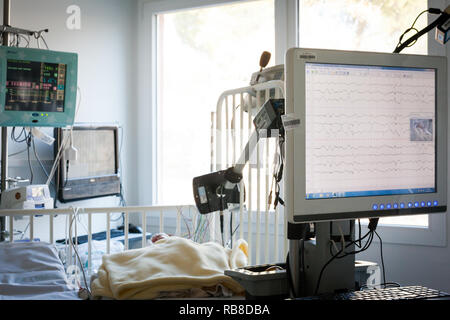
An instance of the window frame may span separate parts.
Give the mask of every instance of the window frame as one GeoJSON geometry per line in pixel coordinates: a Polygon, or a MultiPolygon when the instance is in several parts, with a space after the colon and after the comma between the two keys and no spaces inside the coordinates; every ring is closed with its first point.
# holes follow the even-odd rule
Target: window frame
{"type": "MultiPolygon", "coordinates": [[[[158,166],[158,151],[157,74],[157,15],[182,10],[255,0],[174,0],[170,1],[156,0],[139,0],[140,22],[138,32],[138,60],[141,67],[139,77],[138,115],[137,120],[139,130],[143,135],[150,138],[142,140],[138,153],[137,163],[140,174],[139,191],[138,197],[140,203],[147,202],[150,194],[151,204],[155,204],[157,200],[158,166]],[[142,183],[147,180],[151,183],[142,183]]],[[[447,246],[447,218],[446,213],[428,215],[428,227],[380,225],[377,230],[385,243],[432,246],[442,247],[447,246]]],[[[291,47],[299,47],[299,0],[274,0],[275,24],[275,64],[283,64],[286,50],[291,47]]],[[[434,40],[434,32],[428,32],[428,55],[446,55],[446,49],[434,40]]],[[[444,7],[446,0],[428,0],[428,7],[444,7]]]]}

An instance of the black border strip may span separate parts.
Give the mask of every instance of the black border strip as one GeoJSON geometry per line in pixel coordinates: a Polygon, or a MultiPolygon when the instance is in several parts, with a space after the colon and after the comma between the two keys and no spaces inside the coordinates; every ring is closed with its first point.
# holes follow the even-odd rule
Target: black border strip
{"type": "Polygon", "coordinates": [[[364,211],[350,212],[341,213],[323,214],[319,214],[297,215],[293,217],[293,222],[311,222],[324,221],[337,220],[348,219],[371,218],[376,218],[400,216],[409,215],[415,215],[422,214],[435,213],[442,212],[443,213],[447,211],[447,206],[437,206],[435,207],[407,208],[408,209],[379,210],[364,211]]]}

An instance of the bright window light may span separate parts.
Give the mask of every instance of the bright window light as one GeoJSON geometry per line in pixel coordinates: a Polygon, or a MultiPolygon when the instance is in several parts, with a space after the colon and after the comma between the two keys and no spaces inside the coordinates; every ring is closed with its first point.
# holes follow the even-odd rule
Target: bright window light
{"type": "MultiPolygon", "coordinates": [[[[428,0],[411,1],[403,0],[342,0],[338,1],[328,0],[300,0],[299,5],[299,47],[384,52],[393,52],[402,33],[411,26],[418,15],[428,7],[428,0]]],[[[428,227],[428,215],[409,216],[388,218],[382,218],[379,223],[385,225],[403,226],[428,227]]],[[[428,50],[427,36],[423,36],[411,47],[403,49],[402,53],[419,54],[427,54],[428,50]]],[[[414,26],[418,31],[427,26],[427,14],[422,14],[414,26]]],[[[403,41],[414,35],[414,30],[404,36],[403,41]]]]}
{"type": "MultiPolygon", "coordinates": [[[[338,1],[328,0],[301,0],[299,8],[299,38],[301,47],[383,52],[393,52],[402,33],[409,28],[420,13],[428,8],[428,0],[422,0],[411,1],[405,0],[342,0],[338,1]]],[[[411,48],[405,48],[401,53],[422,54],[427,54],[427,36],[422,36],[411,48]]],[[[427,14],[422,14],[414,26],[418,31],[427,26],[427,14]]],[[[403,40],[407,39],[416,32],[412,31],[404,36],[403,40]]]]}
{"type": "Polygon", "coordinates": [[[215,111],[219,96],[224,91],[249,85],[251,74],[259,70],[259,59],[262,51],[272,52],[271,66],[275,60],[274,11],[274,0],[261,0],[194,9],[184,10],[158,15],[157,71],[158,157],[157,197],[159,204],[193,204],[192,178],[210,172],[210,146],[211,112],[215,111]]]}

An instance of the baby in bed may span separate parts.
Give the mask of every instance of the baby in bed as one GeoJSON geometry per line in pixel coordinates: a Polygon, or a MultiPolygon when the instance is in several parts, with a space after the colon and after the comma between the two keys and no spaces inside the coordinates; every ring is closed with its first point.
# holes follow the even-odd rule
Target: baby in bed
{"type": "Polygon", "coordinates": [[[245,292],[242,286],[230,277],[224,274],[225,270],[238,268],[246,266],[248,262],[248,245],[244,239],[237,240],[233,249],[226,248],[214,242],[198,243],[191,240],[175,236],[170,237],[165,234],[158,234],[152,238],[151,246],[103,256],[102,263],[96,276],[91,282],[91,292],[93,297],[104,297],[116,299],[146,299],[184,297],[212,297],[241,295],[245,292]]]}

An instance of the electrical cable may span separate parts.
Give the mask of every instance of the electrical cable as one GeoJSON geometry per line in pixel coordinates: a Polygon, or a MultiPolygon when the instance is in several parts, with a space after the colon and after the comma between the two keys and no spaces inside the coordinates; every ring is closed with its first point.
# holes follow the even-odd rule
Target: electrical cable
{"type": "Polygon", "coordinates": [[[194,233],[192,240],[195,242],[197,242],[199,234],[201,231],[203,227],[204,223],[203,217],[200,214],[198,221],[197,219],[197,224],[195,228],[194,233]]]}
{"type": "Polygon", "coordinates": [[[18,155],[22,153],[27,152],[27,160],[30,172],[30,183],[32,184],[33,179],[34,175],[33,170],[31,164],[30,155],[29,150],[30,152],[30,138],[32,137],[31,132],[27,136],[26,131],[23,127],[18,137],[15,134],[15,126],[11,131],[11,140],[17,143],[21,143],[25,142],[27,144],[26,148],[22,150],[12,154],[9,154],[8,157],[12,157],[18,155]],[[23,138],[21,137],[24,136],[23,138]]]}
{"type": "Polygon", "coordinates": [[[374,232],[378,238],[380,242],[380,251],[381,259],[383,274],[383,283],[386,283],[386,278],[385,269],[383,253],[382,240],[378,233],[374,230],[374,232]]]}
{"type": "Polygon", "coordinates": [[[21,154],[27,151],[27,150],[26,148],[22,150],[8,155],[8,157],[13,157],[17,155],[21,154]]]}
{"type": "MultiPolygon", "coordinates": [[[[26,232],[27,231],[30,224],[29,222],[22,233],[22,235],[20,239],[21,240],[22,240],[26,232]]],[[[32,241],[31,238],[30,241],[32,241]]]]}
{"type": "Polygon", "coordinates": [[[200,215],[199,219],[197,220],[197,224],[195,228],[193,238],[192,238],[195,243],[197,240],[197,238],[199,231],[202,227],[203,217],[200,215]]]}
{"type": "Polygon", "coordinates": [[[202,238],[202,242],[204,242],[205,238],[205,237],[207,233],[206,231],[209,230],[210,226],[210,219],[211,219],[209,216],[205,218],[206,219],[205,226],[205,227],[202,238]]]}
{"type": "MultiPolygon", "coordinates": [[[[433,22],[423,29],[419,31],[414,35],[402,43],[398,43],[393,53],[399,53],[405,48],[410,46],[410,44],[414,44],[418,38],[427,33],[433,29],[441,24],[446,22],[448,18],[448,15],[443,14],[440,16],[433,22]]],[[[443,12],[439,9],[435,8],[429,8],[429,13],[434,14],[438,14],[443,12]]]]}
{"type": "Polygon", "coordinates": [[[201,238],[198,238],[197,241],[199,241],[203,242],[205,238],[206,232],[208,230],[209,224],[209,218],[207,216],[203,216],[202,214],[203,220],[202,218],[203,222],[200,232],[200,234],[201,238]]]}
{"type": "Polygon", "coordinates": [[[26,128],[25,130],[24,126],[19,134],[19,136],[16,136],[15,133],[16,127],[13,127],[11,131],[10,137],[11,135],[11,140],[17,143],[22,143],[27,141],[27,139],[26,128]],[[23,139],[22,137],[23,135],[23,139]]]}
{"type": "MultiPolygon", "coordinates": [[[[272,202],[272,195],[275,182],[276,184],[277,177],[277,173],[279,168],[280,156],[278,149],[274,151],[276,152],[275,153],[273,163],[273,172],[271,182],[270,191],[268,197],[268,205],[269,209],[272,202]]],[[[279,141],[279,138],[277,138],[277,141],[279,141]]]]}
{"type": "Polygon", "coordinates": [[[208,231],[209,225],[209,216],[204,215],[200,215],[200,218],[198,222],[198,226],[195,232],[194,241],[199,242],[203,242],[205,238],[206,234],[207,229],[208,231]]]}
{"type": "Polygon", "coordinates": [[[49,48],[46,42],[44,37],[41,35],[40,39],[41,39],[46,47],[47,50],[49,50],[49,48]]]}
{"type": "MultiPolygon", "coordinates": [[[[347,246],[343,246],[340,251],[333,255],[331,250],[332,246],[330,244],[330,253],[332,256],[322,268],[319,275],[315,291],[315,295],[317,295],[320,286],[320,282],[324,271],[329,264],[337,258],[343,258],[349,255],[354,255],[358,253],[362,252],[368,249],[373,241],[374,233],[376,233],[376,229],[379,219],[380,218],[372,218],[369,221],[368,229],[369,227],[369,232],[360,239],[351,241],[347,246]],[[369,237],[362,249],[349,252],[345,252],[344,249],[349,247],[349,246],[366,238],[369,237]],[[342,252],[345,255],[339,256],[342,252]]],[[[384,261],[383,264],[384,266],[384,261]]]]}
{"type": "Polygon", "coordinates": [[[233,232],[232,233],[233,236],[239,228],[240,226],[240,224],[238,224],[235,228],[233,232]]]}
{"type": "MultiPolygon", "coordinates": [[[[32,138],[32,144],[35,157],[44,173],[48,179],[48,173],[38,155],[35,144],[34,135],[32,138]]],[[[56,192],[56,190],[55,186],[52,180],[50,183],[55,189],[56,192]]]]}
{"type": "Polygon", "coordinates": [[[60,161],[62,154],[62,150],[65,149],[66,145],[69,140],[68,137],[70,135],[65,135],[67,136],[64,136],[62,141],[55,158],[54,161],[53,165],[48,178],[46,184],[49,184],[54,175],[56,170],[60,163],[60,161]]]}
{"type": "MultiPolygon", "coordinates": [[[[358,219],[359,234],[359,238],[360,240],[362,235],[361,230],[362,232],[361,225],[361,221],[362,220],[358,219]]],[[[361,240],[359,241],[356,243],[354,244],[356,245],[360,248],[361,248],[361,240]],[[359,244],[357,243],[359,242],[359,244]]]]}
{"type": "MultiPolygon", "coordinates": [[[[66,135],[63,139],[63,140],[59,148],[55,158],[54,163],[51,170],[48,178],[46,182],[47,186],[49,184],[55,173],[57,168],[60,164],[60,160],[62,156],[62,152],[66,147],[66,145],[69,140],[69,135],[66,135]]],[[[77,91],[79,94],[79,98],[75,113],[74,119],[75,119],[78,113],[81,103],[82,98],[81,91],[79,87],[77,87],[77,91]]],[[[69,127],[73,128],[73,125],[69,127]]]]}
{"type": "MultiPolygon", "coordinates": [[[[91,296],[91,293],[88,285],[87,282],[85,273],[84,268],[76,247],[73,243],[73,241],[72,237],[69,237],[69,240],[70,244],[74,250],[75,253],[81,268],[83,276],[85,287],[84,289],[87,290],[89,297],[91,296]]],[[[73,208],[74,215],[71,221],[70,220],[69,230],[73,229],[72,228],[73,221],[77,218],[79,212],[79,208],[73,208]]]]}
{"type": "MultiPolygon", "coordinates": [[[[344,255],[342,256],[337,256],[338,260],[339,259],[346,257],[350,255],[355,255],[362,252],[367,250],[370,246],[372,244],[373,238],[374,237],[373,232],[369,232],[369,238],[366,242],[363,248],[359,250],[357,250],[350,252],[344,252],[344,255]]],[[[358,239],[357,242],[359,242],[358,239]]],[[[348,247],[347,245],[346,248],[348,247]]]]}
{"type": "Polygon", "coordinates": [[[223,210],[224,206],[223,197],[223,189],[224,187],[222,183],[221,187],[220,196],[221,202],[220,219],[220,230],[221,234],[222,246],[225,246],[224,235],[224,223],[223,210]]]}
{"type": "Polygon", "coordinates": [[[68,160],[66,160],[66,165],[65,180],[63,184],[63,188],[65,188],[67,185],[69,179],[68,177],[69,171],[69,167],[70,161],[68,160]]]}
{"type": "MultiPolygon", "coordinates": [[[[119,189],[120,187],[119,196],[119,205],[123,207],[125,207],[126,206],[126,202],[123,190],[123,185],[122,180],[123,182],[122,163],[122,158],[121,153],[122,155],[123,139],[123,129],[120,125],[119,128],[120,139],[119,146],[119,153],[118,157],[119,165],[119,189]]],[[[122,212],[118,218],[112,219],[110,220],[113,221],[117,221],[121,219],[123,220],[122,224],[124,225],[125,221],[125,216],[123,212],[122,212]]]]}
{"type": "Polygon", "coordinates": [[[34,174],[31,162],[30,151],[32,136],[31,130],[30,128],[28,135],[25,128],[24,127],[17,138],[15,135],[15,128],[14,126],[11,132],[11,139],[17,143],[21,143],[25,142],[27,146],[26,150],[27,152],[27,159],[28,165],[30,172],[30,184],[34,183],[33,182],[34,174]],[[24,136],[22,139],[22,135],[24,136]]]}
{"type": "Polygon", "coordinates": [[[227,241],[227,246],[229,243],[231,248],[232,248],[233,242],[232,238],[233,226],[232,221],[233,223],[233,214],[234,213],[230,212],[229,223],[229,232],[230,238],[228,242],[227,241]]]}
{"type": "MultiPolygon", "coordinates": [[[[26,42],[27,40],[27,46],[26,44],[25,48],[29,48],[30,40],[31,39],[27,38],[23,35],[19,35],[19,40],[20,38],[25,39],[26,42]]],[[[17,46],[19,47],[19,42],[17,46]]]]}
{"type": "Polygon", "coordinates": [[[280,181],[282,180],[284,165],[284,160],[285,162],[283,150],[284,146],[284,139],[281,138],[279,141],[280,157],[279,156],[280,162],[279,167],[276,176],[275,192],[274,207],[274,211],[279,203],[284,206],[284,202],[282,198],[281,200],[280,193],[281,192],[280,181]]]}
{"type": "Polygon", "coordinates": [[[42,34],[44,32],[48,32],[48,29],[44,29],[33,33],[34,38],[36,39],[36,44],[37,42],[38,49],[40,49],[40,44],[39,40],[42,40],[47,50],[49,49],[49,48],[42,34]]]}
{"type": "MultiPolygon", "coordinates": [[[[240,223],[238,223],[236,227],[235,227],[233,231],[231,227],[230,230],[230,238],[227,242],[226,246],[230,246],[230,248],[233,248],[233,243],[232,239],[234,235],[239,228],[240,227],[240,223]]],[[[230,214],[232,214],[231,212],[230,214]]]]}
{"type": "Polygon", "coordinates": [[[223,213],[221,210],[220,215],[220,230],[221,234],[222,246],[225,246],[224,235],[224,220],[223,213]]]}
{"type": "Polygon", "coordinates": [[[288,285],[290,292],[289,292],[291,297],[295,297],[299,296],[294,291],[294,282],[291,275],[290,268],[289,252],[287,253],[286,262],[286,272],[288,283],[288,285]]]}
{"type": "MultiPolygon", "coordinates": [[[[369,237],[364,246],[360,250],[356,250],[351,252],[344,252],[344,255],[340,256],[337,256],[338,259],[343,258],[349,255],[353,255],[364,251],[368,249],[368,248],[371,244],[373,239],[373,233],[370,231],[367,233],[362,237],[349,243],[345,247],[340,250],[338,251],[342,251],[342,249],[345,249],[344,250],[350,246],[359,242],[360,242],[366,238],[369,237]]],[[[335,255],[331,250],[332,248],[332,246],[330,246],[330,253],[332,256],[335,255]]]]}
{"type": "MultiPolygon", "coordinates": [[[[414,27],[415,24],[421,15],[427,12],[429,12],[429,9],[426,10],[422,11],[415,19],[413,23],[410,28],[406,29],[403,33],[399,38],[399,40],[397,46],[398,47],[402,44],[402,40],[405,35],[409,32],[412,31],[416,31],[416,33],[420,32],[415,28],[414,27]]],[[[409,44],[405,46],[407,47],[410,47],[414,45],[416,43],[417,39],[413,41],[409,44]]]]}
{"type": "Polygon", "coordinates": [[[314,295],[317,295],[319,289],[322,276],[324,271],[329,264],[333,261],[335,260],[339,253],[341,253],[344,249],[345,248],[341,248],[341,250],[335,255],[330,258],[325,264],[322,268],[319,274],[319,275],[315,290],[314,295]]]}
{"type": "Polygon", "coordinates": [[[363,291],[364,289],[365,288],[381,286],[384,286],[384,288],[391,287],[401,287],[401,284],[400,284],[396,282],[385,282],[387,283],[383,283],[371,285],[363,285],[360,287],[360,291],[363,291]]]}
{"type": "Polygon", "coordinates": [[[184,224],[185,224],[188,234],[187,235],[188,238],[191,238],[191,232],[189,226],[185,217],[182,211],[182,210],[177,208],[177,211],[181,213],[180,214],[183,219],[184,224]]]}
{"type": "Polygon", "coordinates": [[[13,127],[11,131],[11,140],[17,143],[21,143],[25,142],[27,146],[26,150],[27,154],[27,160],[30,173],[30,184],[33,184],[34,174],[31,162],[30,154],[30,150],[32,137],[31,129],[30,129],[28,134],[24,126],[17,137],[15,133],[17,127],[13,127]]]}
{"type": "Polygon", "coordinates": [[[364,239],[369,236],[369,238],[366,243],[362,250],[345,253],[344,251],[346,247],[347,248],[351,245],[359,241],[360,240],[354,240],[350,242],[347,246],[343,247],[327,261],[320,271],[315,290],[315,295],[317,295],[320,285],[321,279],[326,268],[331,262],[338,258],[342,258],[348,255],[352,255],[363,251],[367,249],[370,245],[372,243],[373,235],[374,230],[370,230],[366,235],[364,235],[362,239],[364,239]],[[339,255],[344,252],[344,256],[339,257],[339,255]]]}
{"type": "Polygon", "coordinates": [[[34,184],[33,183],[34,174],[31,163],[30,152],[30,146],[27,142],[27,154],[28,164],[30,172],[30,185],[34,184]]]}

